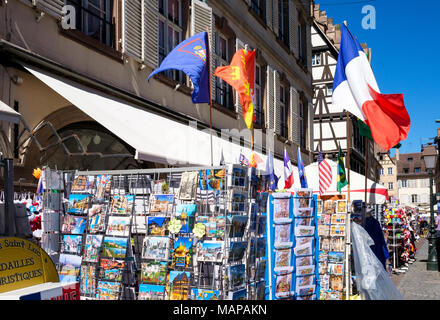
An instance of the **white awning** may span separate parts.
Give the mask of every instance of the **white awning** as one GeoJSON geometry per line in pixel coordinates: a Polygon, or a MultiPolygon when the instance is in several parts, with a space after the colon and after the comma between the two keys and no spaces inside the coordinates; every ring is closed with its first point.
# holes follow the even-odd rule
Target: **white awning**
{"type": "MultiPolygon", "coordinates": [[[[180,166],[209,166],[211,162],[210,141],[209,129],[199,130],[192,124],[184,124],[167,118],[130,104],[120,101],[115,98],[66,79],[61,78],[48,73],[25,66],[26,69],[52,89],[136,150],[136,159],[180,166]]],[[[221,138],[214,130],[213,139],[213,165],[219,165],[222,153],[225,163],[237,163],[241,151],[249,159],[251,150],[221,138]]],[[[274,158],[275,173],[280,177],[279,187],[284,186],[283,169],[283,161],[274,158]]],[[[263,161],[258,168],[264,170],[267,157],[257,152],[263,161]]]]}
{"type": "Polygon", "coordinates": [[[20,121],[21,115],[21,114],[16,111],[3,102],[1,100],[0,102],[0,120],[14,123],[18,123],[20,121]]]}

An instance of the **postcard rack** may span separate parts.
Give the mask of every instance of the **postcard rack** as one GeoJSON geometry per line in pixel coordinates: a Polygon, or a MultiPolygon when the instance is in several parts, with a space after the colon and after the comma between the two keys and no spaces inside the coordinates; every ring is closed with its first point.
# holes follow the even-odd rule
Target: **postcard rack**
{"type": "Polygon", "coordinates": [[[316,300],[320,291],[320,282],[318,269],[319,255],[319,238],[317,232],[316,197],[311,189],[296,189],[293,195],[289,193],[275,193],[269,196],[267,220],[268,268],[267,280],[269,287],[269,300],[316,300]]]}
{"type": "Polygon", "coordinates": [[[264,281],[266,256],[265,217],[267,193],[261,191],[265,188],[264,179],[257,170],[237,165],[226,166],[108,171],[86,171],[64,174],[68,203],[65,208],[59,251],[61,259],[59,263],[60,277],[66,280],[79,279],[82,299],[122,299],[159,300],[264,299],[267,285],[264,281]]]}

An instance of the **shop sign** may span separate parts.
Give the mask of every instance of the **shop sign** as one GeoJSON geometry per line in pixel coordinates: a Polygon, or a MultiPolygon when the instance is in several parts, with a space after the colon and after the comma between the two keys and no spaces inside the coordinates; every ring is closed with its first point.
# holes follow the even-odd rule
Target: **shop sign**
{"type": "Polygon", "coordinates": [[[20,238],[8,237],[0,238],[0,293],[19,289],[48,282],[59,282],[59,278],[54,264],[51,259],[43,249],[31,242],[20,238]]]}

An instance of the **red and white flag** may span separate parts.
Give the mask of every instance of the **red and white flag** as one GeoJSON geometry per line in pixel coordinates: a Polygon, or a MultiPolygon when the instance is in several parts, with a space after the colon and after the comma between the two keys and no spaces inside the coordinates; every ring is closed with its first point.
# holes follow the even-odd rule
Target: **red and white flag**
{"type": "Polygon", "coordinates": [[[320,195],[324,194],[327,191],[331,184],[332,180],[332,172],[331,167],[328,162],[324,159],[320,150],[319,149],[318,157],[319,179],[319,189],[320,195]]]}
{"type": "Polygon", "coordinates": [[[284,172],[285,184],[284,189],[289,189],[293,186],[294,182],[293,169],[287,150],[285,148],[284,153],[284,172]]]}

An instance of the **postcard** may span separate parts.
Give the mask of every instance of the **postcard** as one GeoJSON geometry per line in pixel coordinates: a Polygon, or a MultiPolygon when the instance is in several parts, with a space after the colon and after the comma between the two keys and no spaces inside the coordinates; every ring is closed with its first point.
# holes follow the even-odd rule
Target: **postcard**
{"type": "Polygon", "coordinates": [[[309,275],[307,276],[301,276],[296,278],[296,284],[297,288],[299,287],[310,286],[314,284],[315,275],[309,275]]]}
{"type": "Polygon", "coordinates": [[[205,241],[197,243],[197,260],[201,262],[222,262],[223,257],[224,253],[224,242],[222,241],[209,241],[205,240],[205,241]]]}
{"type": "Polygon", "coordinates": [[[110,216],[108,220],[106,233],[107,235],[118,236],[128,237],[130,232],[130,229],[131,217],[126,217],[110,216]]]}
{"type": "Polygon", "coordinates": [[[257,251],[256,258],[261,258],[265,256],[266,254],[267,238],[265,237],[261,237],[263,238],[257,238],[257,251]]]}
{"type": "Polygon", "coordinates": [[[152,237],[148,236],[144,238],[142,254],[142,258],[146,259],[159,260],[168,260],[169,256],[170,246],[170,238],[166,237],[152,237]]]}
{"type": "Polygon", "coordinates": [[[188,300],[190,292],[189,290],[190,282],[190,272],[180,271],[170,271],[169,278],[169,294],[170,300],[188,300]]]}
{"type": "Polygon", "coordinates": [[[313,236],[315,232],[316,228],[313,226],[303,226],[299,225],[301,226],[295,227],[295,236],[299,237],[306,236],[313,236]]]}
{"type": "Polygon", "coordinates": [[[118,300],[120,291],[121,291],[121,285],[119,282],[99,281],[98,280],[97,293],[97,299],[100,300],[118,300]]]}
{"type": "Polygon", "coordinates": [[[330,235],[333,236],[345,236],[345,225],[331,225],[330,228],[330,235]]]}
{"type": "Polygon", "coordinates": [[[80,280],[80,289],[81,295],[85,295],[94,296],[96,295],[96,267],[93,265],[82,265],[81,267],[80,280]]]}
{"type": "Polygon", "coordinates": [[[63,235],[62,249],[60,250],[64,253],[68,253],[80,255],[81,254],[82,244],[82,235],[63,235]]]}
{"type": "Polygon", "coordinates": [[[269,193],[267,192],[258,192],[256,196],[256,202],[258,206],[257,209],[258,212],[266,212],[267,205],[269,193]]]}
{"type": "Polygon", "coordinates": [[[343,289],[343,276],[341,275],[330,275],[330,289],[336,291],[342,291],[343,289]]]}
{"type": "Polygon", "coordinates": [[[150,212],[154,213],[158,212],[163,213],[171,213],[173,208],[174,200],[174,195],[172,194],[153,194],[150,199],[150,212]]]}
{"type": "Polygon", "coordinates": [[[110,197],[111,185],[111,175],[98,175],[95,180],[96,193],[95,194],[95,200],[100,201],[102,201],[110,197]]]}
{"type": "Polygon", "coordinates": [[[105,280],[116,281],[122,281],[122,276],[125,264],[125,260],[105,259],[101,259],[100,262],[100,277],[105,280]]]}
{"type": "Polygon", "coordinates": [[[288,198],[274,198],[273,201],[273,205],[274,215],[273,217],[274,221],[281,220],[289,219],[290,218],[289,214],[290,210],[290,206],[289,205],[290,199],[288,198]]]}
{"type": "Polygon", "coordinates": [[[335,211],[335,209],[336,203],[334,201],[330,200],[326,200],[325,202],[324,200],[324,213],[329,214],[337,213],[335,211]]]}
{"type": "Polygon", "coordinates": [[[195,214],[197,210],[197,205],[195,204],[179,204],[176,208],[176,217],[181,220],[182,224],[182,229],[181,227],[180,233],[191,233],[194,226],[195,214]]]}
{"type": "Polygon", "coordinates": [[[347,207],[346,203],[347,204],[345,200],[339,200],[341,201],[337,201],[336,212],[339,213],[346,213],[347,211],[347,207]]]}
{"type": "Polygon", "coordinates": [[[73,181],[72,184],[71,193],[91,193],[92,190],[94,185],[94,176],[76,176],[73,181]]]}
{"type": "Polygon", "coordinates": [[[247,205],[247,193],[243,191],[239,191],[237,190],[231,189],[229,193],[229,211],[232,212],[241,212],[246,211],[247,205]]]}
{"type": "Polygon", "coordinates": [[[233,187],[246,187],[247,185],[247,168],[243,167],[234,167],[236,166],[232,167],[232,173],[228,176],[229,180],[229,185],[233,187]]]}
{"type": "Polygon", "coordinates": [[[141,282],[153,283],[163,285],[166,283],[166,277],[168,265],[168,262],[152,261],[141,262],[141,282]]]}
{"type": "Polygon", "coordinates": [[[144,284],[140,284],[139,287],[138,300],[165,300],[165,286],[159,285],[144,284]]]}
{"type": "Polygon", "coordinates": [[[294,194],[294,199],[295,207],[303,208],[307,208],[311,207],[311,202],[313,195],[313,189],[309,189],[304,188],[300,189],[295,189],[294,194]]]}
{"type": "Polygon", "coordinates": [[[223,169],[217,169],[215,170],[200,170],[199,173],[200,186],[200,190],[224,190],[225,186],[225,170],[223,169]]]}
{"type": "Polygon", "coordinates": [[[102,204],[93,204],[91,208],[88,211],[89,219],[89,223],[88,227],[89,233],[95,233],[104,232],[105,230],[105,220],[107,208],[107,206],[102,204]]]}
{"type": "Polygon", "coordinates": [[[64,217],[62,228],[62,233],[69,234],[83,234],[85,230],[87,219],[83,217],[77,217],[67,214],[64,217]]]}
{"type": "Polygon", "coordinates": [[[196,225],[198,223],[202,223],[205,227],[205,236],[208,237],[216,237],[217,232],[216,221],[216,217],[210,216],[197,216],[195,221],[196,225]]]}
{"type": "Polygon", "coordinates": [[[258,261],[255,269],[255,273],[254,280],[257,281],[265,277],[266,268],[267,260],[261,260],[259,261],[258,261]]]}
{"type": "Polygon", "coordinates": [[[233,291],[229,291],[228,296],[228,300],[246,300],[247,294],[247,290],[245,289],[238,289],[240,290],[233,291]]]}
{"type": "Polygon", "coordinates": [[[126,215],[131,215],[134,201],[134,195],[113,195],[112,200],[110,212],[111,214],[126,215]]]}
{"type": "Polygon", "coordinates": [[[266,292],[266,283],[265,281],[261,281],[261,282],[256,283],[255,290],[255,300],[265,300],[266,292]]]}
{"type": "Polygon", "coordinates": [[[276,249],[275,252],[275,269],[286,268],[291,267],[291,256],[292,250],[289,248],[285,248],[287,249],[276,249]]]}
{"type": "Polygon", "coordinates": [[[309,255],[313,254],[313,249],[311,243],[305,243],[307,244],[298,245],[294,248],[294,252],[296,256],[300,256],[309,255]]]}
{"type": "Polygon", "coordinates": [[[320,280],[321,290],[329,290],[330,288],[330,275],[326,274],[321,274],[320,276],[320,280]]]}
{"type": "Polygon", "coordinates": [[[281,225],[276,224],[274,227],[275,240],[274,241],[275,245],[278,246],[282,243],[291,243],[291,224],[279,224],[281,225]]]}
{"type": "MultiPolygon", "coordinates": [[[[243,241],[239,241],[241,242],[231,242],[230,245],[229,251],[228,262],[235,262],[240,261],[244,257],[247,247],[247,242],[243,241]]],[[[258,244],[257,246],[257,252],[258,252],[258,244]]],[[[258,257],[258,253],[257,253],[257,257],[258,257]]]]}
{"type": "Polygon", "coordinates": [[[296,266],[297,268],[303,266],[307,266],[312,265],[314,261],[314,257],[310,255],[311,256],[307,256],[297,257],[296,260],[296,266]]]}
{"type": "Polygon", "coordinates": [[[345,222],[346,214],[332,214],[331,217],[331,224],[344,224],[345,226],[345,222]]]}
{"type": "Polygon", "coordinates": [[[87,194],[70,194],[68,199],[67,212],[67,213],[76,214],[85,214],[87,210],[89,207],[89,203],[91,196],[87,194]]]}
{"type": "Polygon", "coordinates": [[[307,244],[313,247],[314,239],[313,237],[300,237],[296,238],[296,246],[299,246],[307,244]]]}
{"type": "Polygon", "coordinates": [[[317,200],[317,212],[318,214],[322,214],[323,212],[323,201],[321,200],[317,200]]]}
{"type": "Polygon", "coordinates": [[[248,221],[248,216],[235,215],[233,216],[228,216],[228,218],[230,225],[229,238],[243,237],[248,221]]]}
{"type": "Polygon", "coordinates": [[[344,252],[328,252],[328,262],[331,263],[343,263],[344,261],[344,252]]]}
{"type": "Polygon", "coordinates": [[[329,236],[330,234],[330,226],[328,225],[318,225],[318,236],[329,236]]]}
{"type": "Polygon", "coordinates": [[[303,266],[297,267],[296,271],[296,275],[298,276],[313,275],[315,272],[315,265],[310,265],[308,266],[303,266]]]}
{"type": "Polygon", "coordinates": [[[313,218],[310,217],[310,218],[297,217],[295,220],[295,227],[302,226],[311,226],[313,221],[313,218]]]}
{"type": "Polygon", "coordinates": [[[103,243],[103,248],[102,252],[103,256],[109,258],[124,259],[126,255],[127,245],[127,238],[123,238],[109,237],[105,236],[103,243]]]}
{"type": "Polygon", "coordinates": [[[158,216],[152,217],[154,216],[150,216],[146,218],[147,220],[147,234],[150,236],[164,236],[168,235],[168,229],[167,229],[170,218],[169,218],[162,216],[158,216]]]}
{"type": "Polygon", "coordinates": [[[340,291],[336,291],[330,290],[329,294],[328,295],[328,300],[342,300],[342,290],[340,291]]]}
{"type": "Polygon", "coordinates": [[[307,286],[297,286],[296,291],[297,295],[301,295],[301,296],[305,295],[309,295],[314,294],[315,290],[315,285],[309,285],[307,286]]]}
{"type": "Polygon", "coordinates": [[[326,260],[320,260],[319,263],[319,273],[322,274],[326,274],[328,270],[328,261],[326,260]]]}
{"type": "Polygon", "coordinates": [[[65,254],[61,253],[59,257],[59,269],[58,273],[60,282],[77,282],[80,270],[82,258],[81,256],[69,254],[65,254]]]}
{"type": "Polygon", "coordinates": [[[180,183],[178,191],[178,199],[183,200],[194,200],[196,199],[197,191],[197,186],[199,179],[199,174],[196,170],[196,172],[183,172],[182,174],[180,183]]]}
{"type": "Polygon", "coordinates": [[[191,299],[194,300],[219,300],[220,295],[220,291],[218,290],[200,289],[196,288],[192,288],[191,291],[191,299]]]}
{"type": "Polygon", "coordinates": [[[328,273],[334,275],[343,275],[343,264],[328,263],[328,273]]]}
{"type": "Polygon", "coordinates": [[[227,272],[229,284],[229,288],[231,289],[243,286],[245,282],[244,283],[245,272],[246,274],[246,269],[244,264],[237,264],[239,265],[235,265],[227,267],[227,272]]]}
{"type": "Polygon", "coordinates": [[[265,215],[258,215],[257,218],[257,235],[263,235],[267,230],[266,231],[267,220],[267,216],[265,215]]]}
{"type": "Polygon", "coordinates": [[[297,295],[296,300],[315,300],[316,298],[315,299],[315,294],[310,294],[312,295],[306,295],[298,296],[297,295]]]}
{"type": "Polygon", "coordinates": [[[313,208],[301,208],[295,207],[294,211],[295,213],[295,217],[298,217],[303,218],[308,217],[313,218],[313,208]]]}
{"type": "Polygon", "coordinates": [[[330,246],[331,238],[329,237],[324,237],[324,236],[320,238],[320,250],[327,251],[331,250],[330,246]]]}
{"type": "Polygon", "coordinates": [[[335,251],[344,252],[345,246],[345,238],[343,237],[332,237],[330,241],[330,249],[328,250],[335,251]]]}
{"type": "Polygon", "coordinates": [[[287,274],[283,275],[278,275],[276,278],[276,290],[275,294],[277,298],[284,297],[292,296],[294,294],[291,287],[292,283],[292,274],[287,274]]]}
{"type": "Polygon", "coordinates": [[[250,217],[249,230],[252,234],[253,233],[257,231],[257,213],[258,205],[255,203],[251,203],[249,207],[249,213],[250,217]]]}
{"type": "Polygon", "coordinates": [[[99,255],[103,237],[102,235],[96,235],[88,234],[86,238],[85,248],[84,251],[83,260],[89,262],[98,262],[98,257],[99,255]]]}
{"type": "Polygon", "coordinates": [[[179,237],[174,240],[172,255],[172,268],[179,267],[189,268],[192,267],[193,244],[193,239],[186,237],[179,237]]]}

